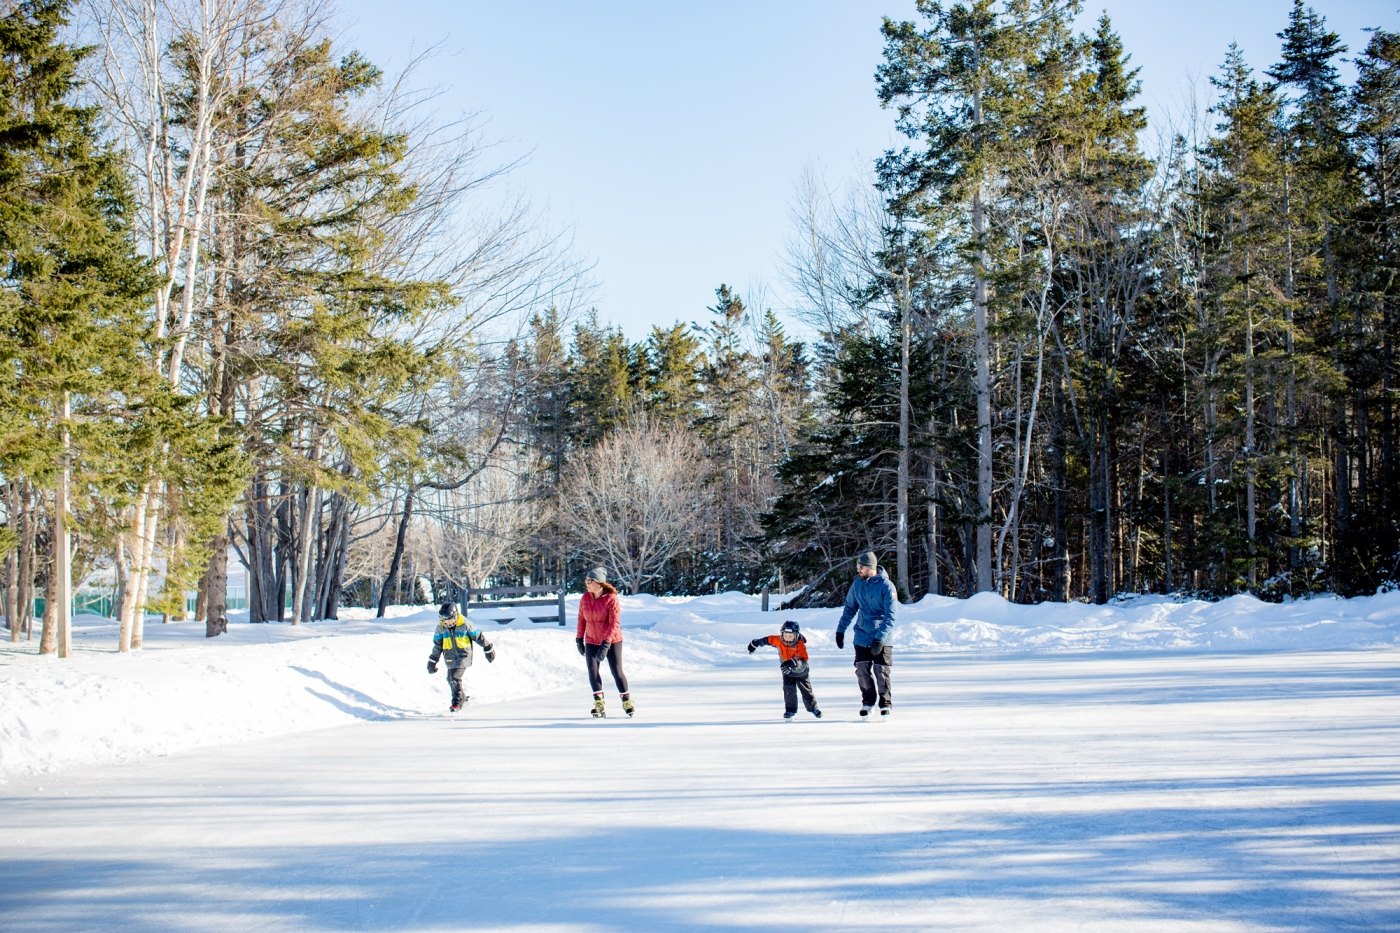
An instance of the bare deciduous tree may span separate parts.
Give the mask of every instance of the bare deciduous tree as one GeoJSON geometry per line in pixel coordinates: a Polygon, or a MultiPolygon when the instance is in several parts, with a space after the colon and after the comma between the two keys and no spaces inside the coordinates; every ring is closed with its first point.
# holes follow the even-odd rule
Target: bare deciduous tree
{"type": "Polygon", "coordinates": [[[633,422],[610,434],[575,462],[564,480],[560,505],[562,526],[583,552],[613,569],[635,594],[679,552],[688,547],[705,524],[712,497],[706,482],[706,457],[693,436],[680,430],[658,428],[643,422],[633,422]]]}

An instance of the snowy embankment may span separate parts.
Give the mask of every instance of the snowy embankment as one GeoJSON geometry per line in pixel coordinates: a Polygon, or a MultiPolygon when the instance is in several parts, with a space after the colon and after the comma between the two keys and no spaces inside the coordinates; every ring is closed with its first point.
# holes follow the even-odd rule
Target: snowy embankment
{"type": "MultiPolygon", "coordinates": [[[[346,619],[303,626],[232,624],[228,635],[206,641],[201,623],[147,624],[147,648],[123,657],[115,653],[116,632],[110,620],[82,616],[75,624],[75,657],[66,661],[34,656],[37,642],[0,643],[0,776],[111,762],[347,724],[358,720],[411,718],[444,713],[448,694],[441,674],[430,676],[424,668],[435,618],[432,608],[401,609],[391,619],[373,620],[365,610],[345,610],[346,619]]],[[[1012,605],[991,594],[965,600],[931,597],[901,609],[893,644],[903,650],[1030,652],[1157,650],[1194,651],[1354,649],[1400,645],[1400,592],[1350,600],[1325,598],[1278,605],[1239,596],[1216,603],[1141,597],[1097,608],[1083,604],[1012,605]]],[[[819,663],[838,663],[831,635],[839,611],[828,609],[762,614],[757,597],[733,593],[697,598],[624,597],[627,674],[638,683],[743,657],[742,644],[791,617],[800,622],[819,663]]],[[[495,621],[508,613],[474,610],[472,616],[499,648],[498,662],[488,665],[480,654],[466,679],[473,706],[561,690],[578,690],[580,713],[586,704],[585,674],[573,642],[573,627],[495,621]]]]}

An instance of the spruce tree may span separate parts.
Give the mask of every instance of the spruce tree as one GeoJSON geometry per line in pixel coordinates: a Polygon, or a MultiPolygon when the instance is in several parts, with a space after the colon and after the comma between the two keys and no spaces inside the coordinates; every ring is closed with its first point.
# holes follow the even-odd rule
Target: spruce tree
{"type": "MultiPolygon", "coordinates": [[[[147,266],[135,253],[130,226],[131,199],[120,158],[102,144],[97,111],[75,105],[78,62],[88,51],[61,41],[70,5],[60,0],[32,0],[14,5],[0,20],[0,249],[5,265],[5,287],[0,290],[0,410],[4,410],[4,470],[9,481],[31,490],[52,490],[67,470],[73,479],[73,497],[119,503],[147,467],[167,458],[160,449],[164,430],[179,439],[200,433],[200,423],[143,364],[151,336],[140,314],[153,282],[147,266]],[[159,413],[169,413],[168,423],[158,426],[159,413]]],[[[66,540],[58,530],[73,523],[70,515],[54,514],[47,525],[51,549],[66,540]]],[[[111,515],[111,509],[84,508],[89,516],[111,515]]],[[[106,529],[88,529],[89,536],[102,536],[106,529]]],[[[40,644],[53,650],[49,632],[40,644]]],[[[11,502],[30,501],[30,497],[11,496],[11,502]]],[[[18,563],[34,566],[28,555],[18,563]]]]}

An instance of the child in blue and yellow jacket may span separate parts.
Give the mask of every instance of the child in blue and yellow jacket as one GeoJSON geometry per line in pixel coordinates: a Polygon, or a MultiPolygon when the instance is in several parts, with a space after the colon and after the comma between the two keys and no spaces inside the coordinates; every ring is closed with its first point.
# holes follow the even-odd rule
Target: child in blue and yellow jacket
{"type": "Polygon", "coordinates": [[[463,692],[463,678],[467,668],[472,664],[473,641],[481,646],[488,662],[495,662],[495,649],[478,628],[474,628],[459,612],[456,604],[449,602],[440,607],[440,621],[433,635],[433,646],[427,666],[429,673],[436,673],[439,659],[444,660],[447,666],[447,677],[452,696],[450,710],[456,712],[470,699],[463,692]]]}
{"type": "Polygon", "coordinates": [[[769,645],[778,649],[780,656],[780,669],[782,673],[785,708],[784,719],[791,719],[797,711],[797,696],[800,691],[805,708],[817,718],[821,717],[810,681],[810,667],[805,638],[796,622],[786,621],[782,626],[779,635],[756,638],[748,646],[749,653],[753,654],[758,647],[769,645]]]}

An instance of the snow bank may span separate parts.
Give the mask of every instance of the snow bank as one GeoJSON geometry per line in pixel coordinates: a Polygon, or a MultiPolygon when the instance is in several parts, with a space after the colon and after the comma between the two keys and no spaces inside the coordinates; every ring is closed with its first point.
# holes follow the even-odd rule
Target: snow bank
{"type": "MultiPolygon", "coordinates": [[[[1101,606],[1078,603],[1013,604],[992,593],[964,599],[929,596],[916,603],[899,607],[893,643],[896,647],[936,651],[1088,651],[1157,650],[1194,651],[1359,649],[1400,645],[1400,591],[1353,599],[1327,597],[1277,604],[1242,595],[1215,602],[1155,596],[1132,597],[1101,606]]],[[[796,619],[814,649],[829,646],[841,609],[795,610],[765,614],[758,611],[758,599],[737,593],[686,600],[645,597],[624,597],[624,626],[693,639],[703,644],[732,646],[753,637],[757,630],[776,630],[782,619],[796,619]]]]}
{"type": "MultiPolygon", "coordinates": [[[[436,613],[431,607],[390,607],[389,618],[376,621],[369,610],[346,610],[344,620],[299,626],[248,624],[235,619],[227,635],[207,641],[200,623],[147,624],[147,648],[123,657],[115,653],[116,633],[111,621],[88,616],[74,622],[75,657],[67,661],[35,656],[37,642],[0,643],[0,776],[123,760],[362,721],[437,715],[444,713],[448,694],[442,677],[423,670],[436,613]]],[[[967,600],[933,597],[900,608],[893,643],[898,649],[928,651],[1058,652],[1163,650],[1198,651],[1352,649],[1400,645],[1400,592],[1349,600],[1326,598],[1271,605],[1244,595],[1214,603],[1144,596],[1098,607],[1080,603],[1016,606],[988,593],[967,600]]],[[[698,598],[622,597],[629,677],[639,682],[744,657],[741,648],[753,636],[774,633],[784,618],[799,621],[816,656],[835,652],[832,635],[840,611],[830,609],[761,613],[758,597],[727,593],[698,598]]],[[[555,690],[576,690],[586,704],[585,674],[573,642],[573,627],[531,623],[522,618],[500,626],[505,610],[474,609],[470,615],[498,645],[500,656],[493,666],[479,655],[466,680],[473,704],[496,703],[555,690]]],[[[577,604],[574,596],[567,606],[572,619],[577,604]]]]}
{"type": "MultiPolygon", "coordinates": [[[[0,775],[112,762],[370,720],[445,715],[449,695],[443,672],[430,676],[425,668],[436,612],[414,608],[388,620],[291,626],[232,624],[228,636],[205,640],[203,623],[148,624],[147,647],[125,656],[113,652],[116,634],[107,620],[82,616],[75,626],[75,655],[68,661],[32,655],[37,643],[0,644],[0,775]]],[[[489,632],[499,657],[490,665],[479,651],[465,681],[473,705],[496,703],[555,690],[578,689],[580,711],[588,705],[586,676],[569,628],[536,626],[534,630],[489,632]]],[[[710,663],[712,651],[639,631],[626,639],[628,676],[639,682],[710,663]]]]}

